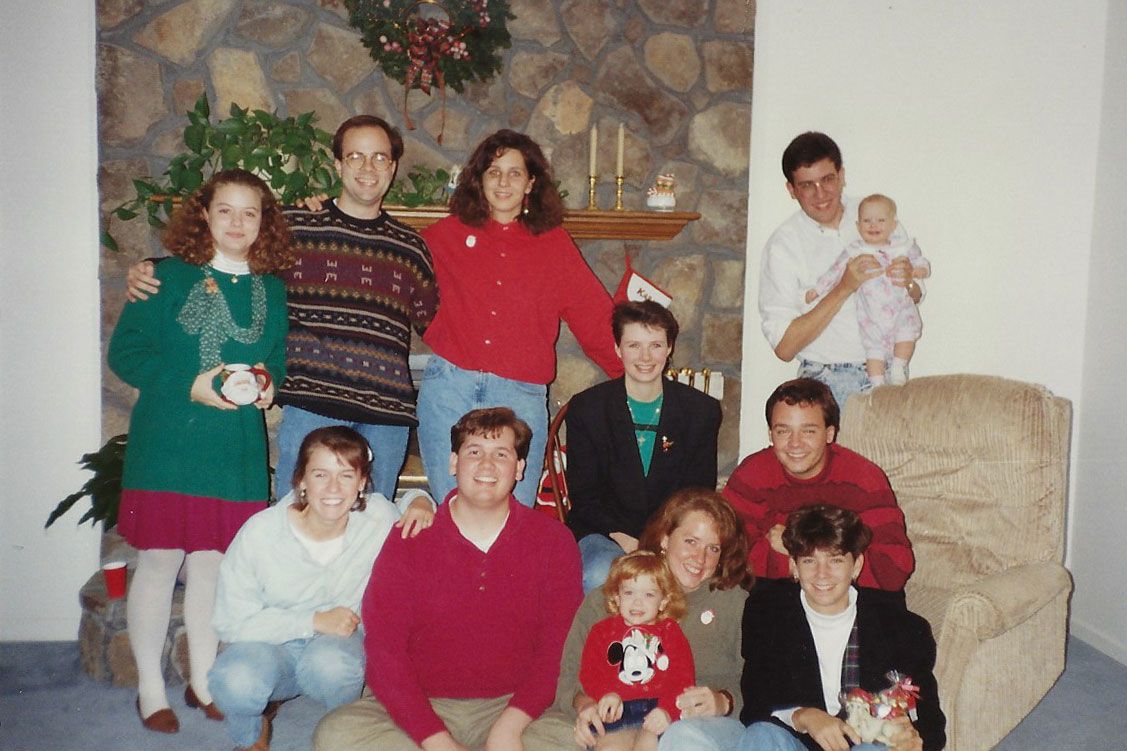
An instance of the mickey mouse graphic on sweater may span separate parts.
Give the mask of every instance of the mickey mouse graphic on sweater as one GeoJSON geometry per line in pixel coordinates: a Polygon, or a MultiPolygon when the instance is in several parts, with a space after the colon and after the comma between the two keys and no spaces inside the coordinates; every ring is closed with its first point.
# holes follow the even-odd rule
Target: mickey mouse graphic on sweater
{"type": "Polygon", "coordinates": [[[595,623],[588,635],[580,661],[579,680],[586,694],[596,699],[608,693],[617,693],[624,702],[642,699],[656,699],[658,707],[664,709],[674,721],[680,718],[680,711],[676,705],[676,699],[685,689],[695,684],[695,668],[690,645],[676,621],[669,617],[649,624],[629,625],[621,615],[614,615],[595,623]]]}

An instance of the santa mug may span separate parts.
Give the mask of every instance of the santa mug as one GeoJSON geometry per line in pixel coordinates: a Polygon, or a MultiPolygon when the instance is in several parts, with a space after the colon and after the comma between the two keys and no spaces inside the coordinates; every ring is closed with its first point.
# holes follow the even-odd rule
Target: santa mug
{"type": "Polygon", "coordinates": [[[272,380],[270,374],[264,369],[241,363],[225,364],[219,376],[220,380],[220,395],[226,401],[240,406],[252,404],[260,399],[271,384],[272,380]]]}

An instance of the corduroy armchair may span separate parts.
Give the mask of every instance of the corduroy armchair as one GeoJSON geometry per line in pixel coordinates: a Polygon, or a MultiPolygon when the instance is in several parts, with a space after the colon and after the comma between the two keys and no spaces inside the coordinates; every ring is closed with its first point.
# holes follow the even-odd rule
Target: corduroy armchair
{"type": "Polygon", "coordinates": [[[991,748],[1031,711],[1063,671],[1071,577],[1062,565],[1071,404],[1039,386],[989,376],[951,375],[917,378],[902,387],[882,387],[849,399],[844,410],[839,442],[877,463],[888,475],[906,519],[918,566],[905,587],[909,608],[930,620],[938,646],[936,673],[942,706],[948,718],[948,751],[984,751],[991,748]]]}

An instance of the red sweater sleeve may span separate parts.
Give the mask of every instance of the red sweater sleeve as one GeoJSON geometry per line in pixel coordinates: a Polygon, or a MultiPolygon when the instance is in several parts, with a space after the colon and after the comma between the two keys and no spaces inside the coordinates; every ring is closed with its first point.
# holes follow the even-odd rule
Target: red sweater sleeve
{"type": "Polygon", "coordinates": [[[736,469],[729,478],[722,493],[744,524],[749,548],[749,563],[756,577],[765,577],[769,575],[773,555],[778,556],[770,547],[765,535],[777,522],[777,516],[765,500],[762,490],[764,467],[759,459],[761,452],[747,457],[736,469]]]}
{"type": "Polygon", "coordinates": [[[615,668],[608,663],[607,652],[610,643],[615,640],[614,633],[615,622],[621,620],[612,616],[596,623],[591,629],[584,644],[581,656],[578,677],[584,693],[598,702],[607,693],[620,693],[615,668]]]}
{"type": "Polygon", "coordinates": [[[386,708],[394,722],[418,744],[432,735],[446,730],[444,723],[433,710],[409,658],[408,642],[415,618],[412,567],[408,548],[415,540],[405,540],[393,533],[388,538],[374,564],[372,574],[362,602],[361,615],[365,630],[366,682],[378,701],[386,708]]]}
{"type": "Polygon", "coordinates": [[[905,518],[886,479],[882,476],[885,491],[874,494],[874,504],[860,512],[861,519],[873,532],[872,541],[865,553],[865,560],[858,581],[858,585],[893,591],[901,590],[914,569],[914,555],[907,535],[905,518]]]}
{"type": "Polygon", "coordinates": [[[562,293],[560,316],[566,323],[587,356],[604,370],[609,378],[617,378],[624,373],[622,363],[616,353],[611,324],[613,304],[606,290],[590,268],[567,233],[561,230],[562,277],[555,287],[562,293]]]}
{"type": "Polygon", "coordinates": [[[518,684],[509,703],[536,720],[554,701],[564,642],[582,598],[580,557],[570,532],[564,527],[533,512],[521,509],[523,513],[530,517],[529,522],[549,527],[551,539],[546,535],[538,535],[531,543],[533,547],[524,551],[524,560],[537,560],[540,572],[539,601],[535,605],[537,616],[531,656],[527,661],[524,680],[518,684]]]}

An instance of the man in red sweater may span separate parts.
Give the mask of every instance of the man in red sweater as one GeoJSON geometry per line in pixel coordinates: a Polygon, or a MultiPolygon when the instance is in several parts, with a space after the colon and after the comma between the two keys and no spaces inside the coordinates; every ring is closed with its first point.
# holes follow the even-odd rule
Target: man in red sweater
{"type": "Polygon", "coordinates": [[[780,579],[789,577],[788,555],[781,542],[787,514],[801,507],[818,503],[832,504],[855,512],[874,533],[857,584],[892,591],[901,591],[914,568],[914,557],[906,532],[904,517],[883,470],[858,454],[835,443],[840,413],[829,387],[808,377],[783,382],[767,400],[766,411],[771,446],[745,458],[729,479],[723,493],[745,523],[749,542],[749,562],[757,578],[780,579]]]}
{"type": "Polygon", "coordinates": [[[438,510],[433,526],[410,541],[392,534],[377,559],[362,603],[367,689],[360,700],[333,711],[320,722],[313,740],[316,751],[358,749],[448,751],[475,749],[521,751],[526,727],[554,701],[563,643],[581,598],[580,556],[573,537],[563,524],[519,504],[510,493],[524,470],[530,437],[530,428],[507,407],[471,410],[453,427],[450,466],[458,485],[438,510]]]}

